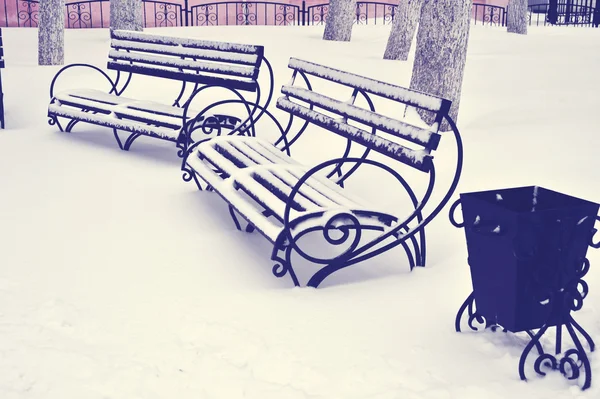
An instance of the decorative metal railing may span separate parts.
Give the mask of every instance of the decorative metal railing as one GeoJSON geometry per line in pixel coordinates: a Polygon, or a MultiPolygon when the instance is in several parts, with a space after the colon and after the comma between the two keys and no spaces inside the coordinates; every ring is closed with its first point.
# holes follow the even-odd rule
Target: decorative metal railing
{"type": "MultiPolygon", "coordinates": [[[[391,24],[394,18],[397,4],[392,3],[374,2],[357,2],[356,7],[356,12],[354,22],[356,24],[391,24]]],[[[320,25],[325,23],[329,7],[329,3],[325,3],[308,6],[305,11],[307,17],[305,25],[320,25]]]]}
{"type": "Polygon", "coordinates": [[[486,25],[501,26],[505,26],[506,20],[506,10],[504,7],[492,5],[473,3],[472,10],[472,19],[476,25],[479,24],[486,25]]]}
{"type": "Polygon", "coordinates": [[[195,5],[190,8],[191,15],[188,24],[192,26],[221,25],[301,25],[302,23],[300,6],[296,5],[282,3],[259,1],[228,1],[224,2],[219,2],[195,5]]]}
{"type": "Polygon", "coordinates": [[[547,4],[542,4],[529,6],[529,24],[538,26],[550,24],[555,25],[597,26],[600,22],[600,4],[592,8],[592,0],[579,0],[579,2],[571,0],[564,3],[559,3],[555,13],[552,11],[547,4]]]}
{"type": "MultiPolygon", "coordinates": [[[[190,5],[190,1],[205,1],[203,0],[173,0],[169,1],[151,0],[143,0],[144,27],[153,27],[227,25],[320,25],[325,23],[329,7],[329,3],[307,5],[305,0],[281,0],[285,1],[295,1],[297,5],[281,2],[242,0],[205,3],[190,5]]],[[[529,25],[565,25],[596,26],[600,25],[600,5],[590,0],[559,0],[558,8],[551,10],[547,3],[529,6],[529,25]]],[[[109,26],[110,8],[109,0],[70,1],[65,7],[65,22],[67,28],[105,28],[109,26]]],[[[39,0],[0,0],[0,27],[38,27],[39,0]]],[[[358,1],[356,7],[355,24],[390,24],[394,19],[398,0],[390,0],[394,2],[358,1]]],[[[475,25],[506,26],[507,8],[488,4],[473,3],[472,20],[475,25]]]]}

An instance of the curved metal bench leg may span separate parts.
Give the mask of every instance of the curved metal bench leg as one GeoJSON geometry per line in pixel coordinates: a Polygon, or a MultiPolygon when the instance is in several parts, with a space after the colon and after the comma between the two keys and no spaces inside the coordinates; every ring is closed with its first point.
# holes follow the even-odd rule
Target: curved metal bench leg
{"type": "Polygon", "coordinates": [[[142,135],[138,133],[132,133],[127,139],[124,145],[123,149],[126,151],[128,151],[133,142],[139,137],[142,135]]]}
{"type": "Polygon", "coordinates": [[[418,266],[425,267],[426,263],[426,245],[425,228],[424,228],[419,232],[420,252],[420,256],[417,257],[417,262],[416,266],[418,266]]]}
{"type": "Polygon", "coordinates": [[[118,130],[115,128],[113,128],[113,132],[116,140],[118,144],[120,149],[123,150],[123,145],[120,138],[118,134],[118,130]]]}
{"type": "Polygon", "coordinates": [[[78,120],[73,119],[69,121],[65,128],[65,132],[70,133],[75,125],[80,121],[78,120]]]}
{"type": "Polygon", "coordinates": [[[235,211],[233,207],[230,204],[229,207],[229,211],[232,218],[236,226],[237,230],[238,230],[242,231],[241,226],[236,215],[235,216],[235,211]]]}
{"type": "Polygon", "coordinates": [[[342,263],[336,262],[326,266],[322,268],[313,275],[308,281],[307,286],[314,287],[312,288],[317,288],[320,284],[324,280],[329,276],[342,268],[347,267],[342,263]]]}
{"type": "Polygon", "coordinates": [[[51,127],[52,126],[56,125],[62,133],[64,130],[61,124],[56,115],[51,115],[50,117],[49,115],[48,123],[51,127]]]}
{"type": "Polygon", "coordinates": [[[297,277],[294,271],[291,263],[291,259],[292,247],[281,242],[286,240],[280,238],[275,244],[273,250],[271,260],[277,263],[273,264],[272,271],[273,275],[278,278],[284,277],[285,275],[289,274],[291,279],[295,286],[299,287],[300,285],[297,277]]]}

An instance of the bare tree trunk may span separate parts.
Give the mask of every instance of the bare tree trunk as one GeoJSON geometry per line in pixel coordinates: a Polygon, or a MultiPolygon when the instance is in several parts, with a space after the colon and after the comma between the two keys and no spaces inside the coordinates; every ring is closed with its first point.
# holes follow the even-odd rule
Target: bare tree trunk
{"type": "Polygon", "coordinates": [[[383,59],[401,60],[406,61],[408,57],[417,26],[421,11],[423,0],[401,0],[396,11],[392,27],[388,40],[383,59]]]}
{"type": "Polygon", "coordinates": [[[64,65],[64,38],[65,16],[65,4],[64,0],[40,0],[38,18],[38,65],[64,65]]]}
{"type": "Polygon", "coordinates": [[[344,41],[350,41],[354,19],[356,15],[356,0],[331,0],[329,5],[323,39],[325,40],[344,41]]]}
{"type": "Polygon", "coordinates": [[[143,31],[143,20],[142,9],[143,5],[142,0],[110,0],[110,28],[116,30],[120,30],[143,31]]]}
{"type": "Polygon", "coordinates": [[[528,12],[528,0],[510,0],[508,4],[507,13],[507,31],[510,33],[527,34],[528,12]]]}
{"type": "MultiPolygon", "coordinates": [[[[421,14],[417,38],[417,47],[410,88],[442,97],[452,101],[450,116],[456,121],[458,113],[467,52],[470,23],[472,0],[425,0],[421,14]]],[[[433,123],[433,119],[430,113],[420,111],[421,118],[428,123],[433,123]]],[[[443,125],[442,129],[447,131],[447,126],[443,125]]]]}

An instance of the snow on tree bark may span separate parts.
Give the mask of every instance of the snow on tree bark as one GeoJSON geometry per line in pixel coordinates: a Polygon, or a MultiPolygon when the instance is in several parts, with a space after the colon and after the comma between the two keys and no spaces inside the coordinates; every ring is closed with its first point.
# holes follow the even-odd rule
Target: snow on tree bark
{"type": "Polygon", "coordinates": [[[388,40],[383,59],[402,60],[406,62],[417,26],[423,2],[423,0],[401,0],[396,11],[391,31],[388,40]]]}
{"type": "Polygon", "coordinates": [[[329,5],[323,39],[325,40],[344,41],[350,41],[354,19],[356,15],[356,0],[331,0],[329,5]]]}
{"type": "Polygon", "coordinates": [[[528,14],[528,0],[510,0],[508,4],[507,11],[507,31],[510,33],[527,34],[528,14]]]}
{"type": "Polygon", "coordinates": [[[143,5],[142,0],[110,0],[110,29],[120,30],[143,31],[143,5]]]}
{"type": "Polygon", "coordinates": [[[38,18],[38,65],[64,65],[64,50],[65,4],[64,0],[40,0],[38,18]]]}
{"type": "MultiPolygon", "coordinates": [[[[410,88],[427,93],[445,98],[452,101],[452,106],[449,114],[456,122],[459,108],[466,59],[469,34],[472,0],[425,0],[422,8],[417,36],[416,52],[410,88]]],[[[433,116],[430,112],[419,110],[421,117],[428,123],[433,123],[433,116]]],[[[441,127],[445,131],[449,129],[445,122],[441,127]]]]}

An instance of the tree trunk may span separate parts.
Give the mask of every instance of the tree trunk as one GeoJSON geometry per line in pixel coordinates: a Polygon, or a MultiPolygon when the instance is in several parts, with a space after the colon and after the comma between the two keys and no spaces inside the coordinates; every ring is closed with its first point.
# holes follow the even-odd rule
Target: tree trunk
{"type": "MultiPolygon", "coordinates": [[[[416,55],[411,79],[410,88],[442,97],[452,101],[452,106],[449,114],[456,122],[458,113],[467,52],[470,23],[472,0],[425,0],[422,10],[418,28],[416,55]]],[[[425,111],[418,111],[422,118],[429,124],[433,123],[433,115],[425,111]]],[[[445,124],[441,126],[444,131],[449,128],[445,124]]]]}
{"type": "Polygon", "coordinates": [[[528,0],[510,0],[508,4],[507,13],[507,31],[510,33],[514,33],[526,35],[527,34],[528,14],[528,0]]]}
{"type": "Polygon", "coordinates": [[[407,61],[407,59],[417,26],[423,2],[423,0],[401,0],[396,11],[391,31],[388,40],[383,59],[400,60],[407,61]]]}
{"type": "Polygon", "coordinates": [[[65,4],[64,0],[40,0],[38,18],[38,65],[64,65],[64,38],[65,16],[65,4]]]}
{"type": "Polygon", "coordinates": [[[143,5],[142,0],[110,0],[110,29],[118,30],[143,31],[143,5]]]}
{"type": "Polygon", "coordinates": [[[356,0],[331,0],[329,5],[323,39],[325,40],[344,41],[350,41],[354,19],[356,15],[356,0]]]}

